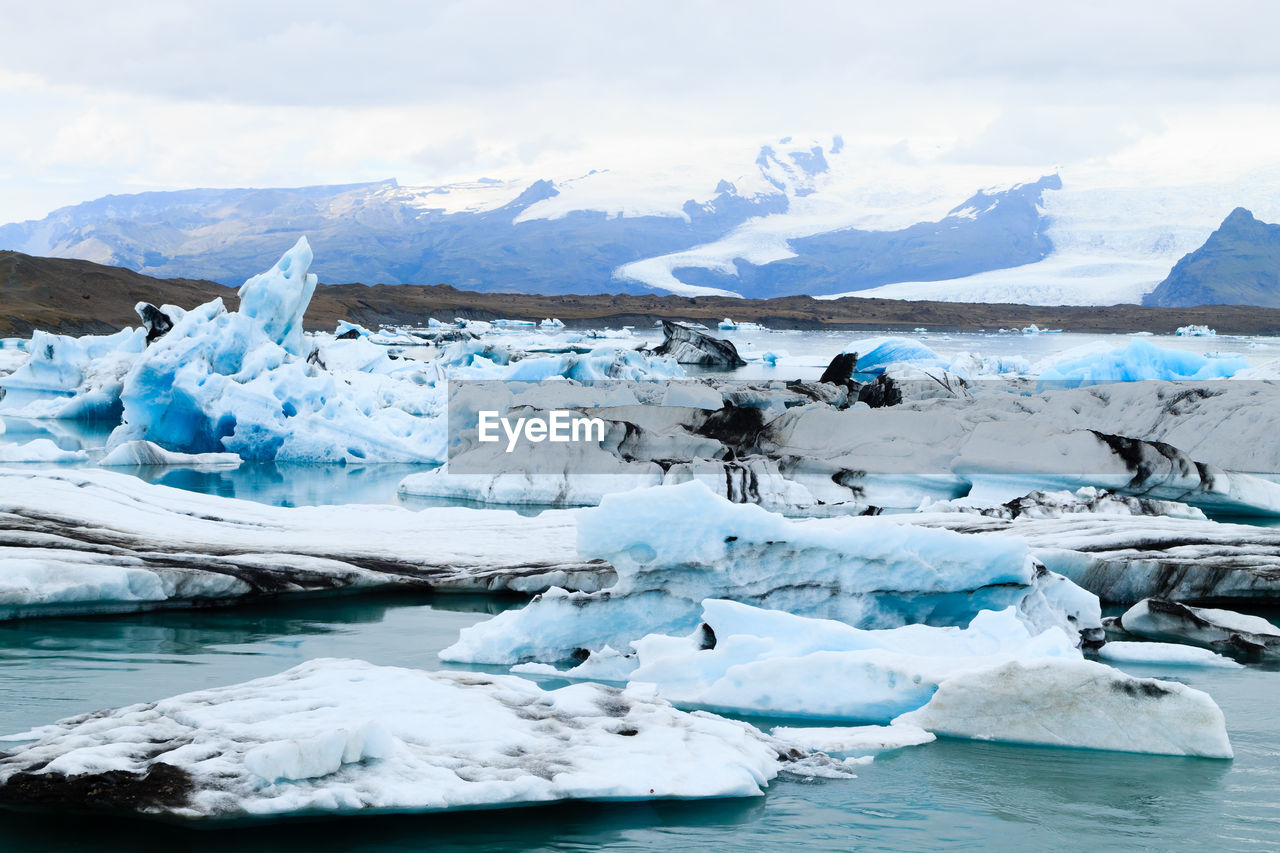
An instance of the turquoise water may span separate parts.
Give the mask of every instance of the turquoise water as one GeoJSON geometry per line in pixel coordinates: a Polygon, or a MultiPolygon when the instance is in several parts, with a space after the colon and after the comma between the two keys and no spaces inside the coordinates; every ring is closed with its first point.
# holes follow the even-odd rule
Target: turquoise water
{"type": "MultiPolygon", "coordinates": [[[[780,849],[1176,849],[1253,850],[1280,848],[1280,739],[1276,731],[1280,672],[1252,667],[1238,671],[1135,667],[1130,672],[1178,679],[1211,692],[1225,711],[1237,758],[1229,762],[1029,747],[947,740],[886,754],[848,780],[777,780],[763,798],[739,802],[583,805],[442,816],[376,817],[222,830],[194,830],[138,821],[0,814],[0,848],[8,850],[136,850],[175,847],[186,850],[470,850],[693,849],[758,851],[780,849]]],[[[436,652],[453,641],[458,630],[503,607],[479,598],[347,597],[264,607],[95,619],[61,619],[0,626],[0,730],[17,731],[64,716],[267,675],[316,656],[358,657],[382,664],[437,668],[436,652]]]]}

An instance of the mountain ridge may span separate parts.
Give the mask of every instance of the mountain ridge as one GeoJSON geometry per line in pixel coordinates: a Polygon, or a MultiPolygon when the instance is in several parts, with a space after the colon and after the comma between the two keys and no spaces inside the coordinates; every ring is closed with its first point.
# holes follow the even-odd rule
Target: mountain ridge
{"type": "MultiPolygon", "coordinates": [[[[650,325],[662,319],[713,324],[725,316],[778,328],[853,330],[924,327],[934,330],[1021,328],[1029,325],[1078,331],[1171,333],[1182,324],[1206,324],[1225,334],[1280,334],[1280,310],[1233,306],[1181,309],[1123,306],[1091,307],[911,301],[855,297],[827,300],[796,296],[764,300],[648,294],[524,295],[468,292],[446,285],[395,285],[323,284],[316,290],[304,322],[309,330],[332,330],[341,319],[372,326],[385,324],[425,324],[428,317],[490,320],[500,318],[536,320],[554,316],[576,327],[650,325]]],[[[239,304],[235,289],[211,281],[152,278],[130,270],[71,259],[41,258],[0,250],[0,336],[28,336],[34,328],[66,334],[101,334],[140,324],[133,305],[140,301],[190,308],[219,296],[233,309],[239,304]]]]}
{"type": "Polygon", "coordinates": [[[1180,307],[1217,304],[1250,305],[1280,308],[1280,225],[1261,222],[1245,207],[1235,207],[1199,248],[1185,255],[1174,265],[1169,274],[1144,300],[1144,305],[1163,307],[1180,307]]]}

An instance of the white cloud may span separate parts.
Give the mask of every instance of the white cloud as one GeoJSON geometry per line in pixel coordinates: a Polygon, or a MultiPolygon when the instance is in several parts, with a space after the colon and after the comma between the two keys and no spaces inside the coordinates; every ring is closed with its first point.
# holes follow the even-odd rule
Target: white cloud
{"type": "Polygon", "coordinates": [[[0,30],[10,34],[0,61],[0,173],[8,176],[0,202],[0,221],[41,216],[52,206],[117,192],[163,187],[335,183],[386,178],[426,183],[467,175],[561,177],[585,171],[743,150],[780,135],[841,132],[852,141],[888,146],[900,141],[898,156],[1000,165],[1082,161],[1116,170],[1145,168],[1151,158],[1183,173],[1202,167],[1208,151],[1203,125],[1215,121],[1214,142],[1256,161],[1258,130],[1280,124],[1280,72],[1272,45],[1280,5],[1260,0],[1045,4],[997,1],[964,3],[716,2],[496,2],[272,2],[166,3],[119,1],[7,4],[0,12],[0,30]]]}

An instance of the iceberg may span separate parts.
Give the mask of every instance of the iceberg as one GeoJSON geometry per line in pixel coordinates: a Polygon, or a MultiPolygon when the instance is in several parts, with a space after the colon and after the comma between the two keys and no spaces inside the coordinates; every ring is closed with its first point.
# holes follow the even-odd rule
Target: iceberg
{"type": "Polygon", "coordinates": [[[1221,668],[1239,668],[1243,665],[1208,649],[1176,643],[1117,641],[1113,639],[1097,650],[1097,655],[1101,660],[1116,664],[1133,664],[1212,667],[1221,668]]]}
{"type": "Polygon", "coordinates": [[[1041,387],[1051,386],[1072,387],[1102,383],[1153,380],[1197,380],[1226,378],[1251,366],[1245,359],[1238,357],[1212,358],[1185,351],[1158,347],[1143,338],[1133,338],[1126,347],[1062,358],[1042,368],[1039,375],[1041,387]]]}
{"type": "Polygon", "coordinates": [[[46,438],[37,438],[22,444],[0,444],[0,463],[58,463],[83,461],[87,455],[84,450],[64,450],[51,440],[46,438]]]}
{"type": "Polygon", "coordinates": [[[994,502],[1018,497],[1036,489],[1076,489],[1089,486],[1103,488],[1121,495],[1184,503],[1200,509],[1228,514],[1273,516],[1280,514],[1280,484],[1252,475],[1230,472],[1194,459],[1172,445],[1105,433],[1095,430],[1057,431],[1032,430],[1023,422],[993,422],[977,425],[950,467],[973,484],[969,498],[994,502]]]}
{"type": "Polygon", "coordinates": [[[554,587],[595,590],[613,583],[616,575],[608,564],[579,559],[573,544],[577,518],[569,511],[549,511],[531,519],[510,511],[439,508],[416,512],[397,506],[369,505],[282,508],[148,484],[127,474],[97,469],[0,471],[0,619],[84,613],[132,612],[164,608],[220,605],[310,593],[397,588],[425,591],[502,592],[530,595],[554,587]]]}
{"type": "MultiPolygon", "coordinates": [[[[627,682],[655,684],[661,696],[681,707],[737,714],[882,723],[925,704],[943,680],[967,669],[988,667],[1012,660],[1037,660],[1047,657],[1080,660],[1077,640],[1055,627],[1033,633],[1015,608],[977,613],[966,628],[913,624],[891,629],[863,630],[829,619],[810,618],[725,600],[708,599],[702,603],[701,623],[689,636],[650,635],[633,641],[627,682]]],[[[561,675],[568,677],[598,677],[603,663],[590,659],[561,675]]],[[[614,675],[622,669],[614,662],[614,675]]]]}
{"type": "Polygon", "coordinates": [[[1233,755],[1222,711],[1207,694],[1179,683],[1131,677],[1101,663],[1084,661],[1012,661],[1000,666],[963,673],[943,681],[927,705],[894,719],[894,725],[914,725],[941,736],[1089,749],[1230,759],[1233,755]]]}
{"type": "Polygon", "coordinates": [[[1149,597],[1188,601],[1266,602],[1280,596],[1280,530],[1268,527],[1191,519],[1083,513],[1045,519],[1019,517],[1012,520],[965,513],[927,511],[914,514],[886,515],[884,519],[900,523],[942,528],[977,536],[1015,536],[1027,544],[1033,557],[1053,572],[1063,575],[1106,602],[1129,605],[1149,597]]]}
{"type": "Polygon", "coordinates": [[[875,337],[857,340],[845,347],[843,353],[855,353],[857,357],[856,373],[865,376],[873,376],[881,374],[889,364],[902,363],[926,367],[946,368],[946,362],[934,350],[919,342],[908,338],[896,337],[875,337]]]}
{"type": "Polygon", "coordinates": [[[802,749],[830,754],[872,754],[930,743],[936,740],[935,735],[916,726],[904,725],[876,725],[841,727],[805,727],[779,726],[772,729],[771,734],[776,738],[802,749]]]}
{"type": "Polygon", "coordinates": [[[1138,602],[1113,622],[1112,627],[1126,633],[1153,640],[1185,642],[1211,649],[1224,650],[1252,657],[1280,656],[1280,629],[1264,618],[1216,608],[1196,607],[1160,598],[1149,598],[1138,602]]]}
{"type": "Polygon", "coordinates": [[[35,331],[27,348],[30,354],[18,368],[0,380],[0,412],[19,417],[115,421],[121,413],[120,397],[125,376],[138,356],[147,347],[147,329],[140,327],[123,330],[112,335],[74,337],[35,331]]]}
{"type": "Polygon", "coordinates": [[[552,588],[520,611],[509,611],[462,631],[459,640],[440,654],[444,660],[499,664],[566,661],[581,649],[618,648],[651,633],[685,633],[697,626],[705,598],[724,598],[796,614],[834,619],[861,627],[893,627],[915,622],[949,625],[966,623],[980,610],[1018,606],[1026,619],[1040,627],[1059,625],[1072,634],[1101,631],[1100,613],[1095,597],[1037,566],[1020,540],[1001,537],[973,537],[866,517],[790,520],[753,505],[730,503],[697,481],[608,495],[598,507],[579,511],[577,537],[579,559],[607,561],[619,578],[614,585],[594,593],[572,593],[552,588]]]}
{"type": "Polygon", "coordinates": [[[100,467],[131,467],[176,466],[206,469],[239,467],[243,462],[237,454],[229,453],[215,453],[189,454],[168,451],[149,441],[131,441],[119,445],[98,462],[100,467]]]}
{"type": "Polygon", "coordinates": [[[30,739],[0,757],[0,803],[16,808],[55,805],[61,811],[106,810],[193,820],[300,815],[441,811],[552,803],[570,800],[618,801],[760,796],[767,783],[802,755],[745,723],[680,711],[644,692],[583,683],[549,691],[519,677],[463,672],[434,672],[379,666],[356,660],[318,659],[266,678],[63,720],[7,739],[30,739]]]}
{"type": "MultiPolygon", "coordinates": [[[[251,278],[240,289],[240,310],[228,313],[220,298],[191,310],[137,358],[125,379],[121,397],[124,421],[107,443],[110,450],[133,440],[149,440],[168,450],[189,453],[233,451],[245,459],[344,462],[367,461],[431,461],[443,455],[444,430],[440,418],[430,417],[444,407],[442,397],[421,392],[433,377],[412,366],[399,369],[407,373],[417,372],[418,384],[397,381],[389,375],[355,371],[338,376],[323,369],[324,352],[314,358],[302,330],[302,317],[316,285],[316,277],[307,272],[313,254],[304,236],[270,271],[251,278]]],[[[359,339],[339,344],[367,344],[359,339]]]]}

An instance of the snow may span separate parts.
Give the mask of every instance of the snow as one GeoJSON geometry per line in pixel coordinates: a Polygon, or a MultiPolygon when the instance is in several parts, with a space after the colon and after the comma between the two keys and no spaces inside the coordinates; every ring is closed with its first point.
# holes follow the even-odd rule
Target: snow
{"type": "Polygon", "coordinates": [[[1097,653],[1099,658],[1110,663],[1127,664],[1178,665],[1226,668],[1239,668],[1243,665],[1207,649],[1173,643],[1152,642],[1108,641],[1097,653]]]}
{"type": "Polygon", "coordinates": [[[1180,683],[1134,678],[1094,661],[1012,661],[996,667],[965,672],[943,681],[926,706],[896,718],[894,725],[911,724],[941,736],[1092,749],[1229,759],[1233,757],[1223,714],[1209,695],[1180,683]]]}
{"type": "Polygon", "coordinates": [[[1020,605],[1028,621],[1088,629],[1100,626],[1096,599],[1080,590],[1076,597],[1059,586],[1071,584],[1038,571],[1021,540],[992,537],[971,537],[865,517],[790,520],[753,505],[729,503],[698,481],[607,495],[599,507],[578,511],[578,557],[608,561],[618,574],[617,584],[596,594],[548,590],[522,610],[506,612],[462,631],[458,641],[440,654],[444,660],[504,664],[533,660],[551,663],[568,659],[577,649],[618,648],[649,633],[686,633],[697,624],[705,598],[725,598],[802,615],[830,618],[864,627],[887,627],[928,620],[942,625],[966,622],[981,609],[1020,605]]]}
{"type": "Polygon", "coordinates": [[[87,455],[83,450],[70,451],[62,449],[50,439],[38,438],[22,444],[0,445],[0,463],[58,463],[84,461],[87,455]]]}
{"type": "Polygon", "coordinates": [[[61,721],[27,733],[35,739],[0,759],[0,787],[20,771],[48,774],[55,792],[59,773],[72,778],[118,771],[138,777],[160,764],[176,770],[190,784],[169,800],[138,796],[135,808],[143,813],[202,818],[368,812],[423,812],[583,800],[635,800],[756,796],[784,768],[778,743],[744,723],[679,711],[643,692],[584,683],[550,691],[515,676],[430,672],[372,665],[359,660],[317,659],[274,676],[61,721]]]}
{"type": "Polygon", "coordinates": [[[127,442],[117,446],[98,463],[100,467],[169,466],[176,466],[206,469],[237,467],[243,462],[237,454],[227,453],[213,453],[193,454],[170,452],[149,441],[140,440],[127,442]]]}
{"type": "Polygon", "coordinates": [[[1210,358],[1185,351],[1158,347],[1143,338],[1132,338],[1126,347],[1113,349],[1104,353],[1092,352],[1075,357],[1069,354],[1043,367],[1039,373],[1041,387],[1056,385],[1071,387],[1109,382],[1129,382],[1145,380],[1196,380],[1225,378],[1251,366],[1245,359],[1238,357],[1210,358]]]}

